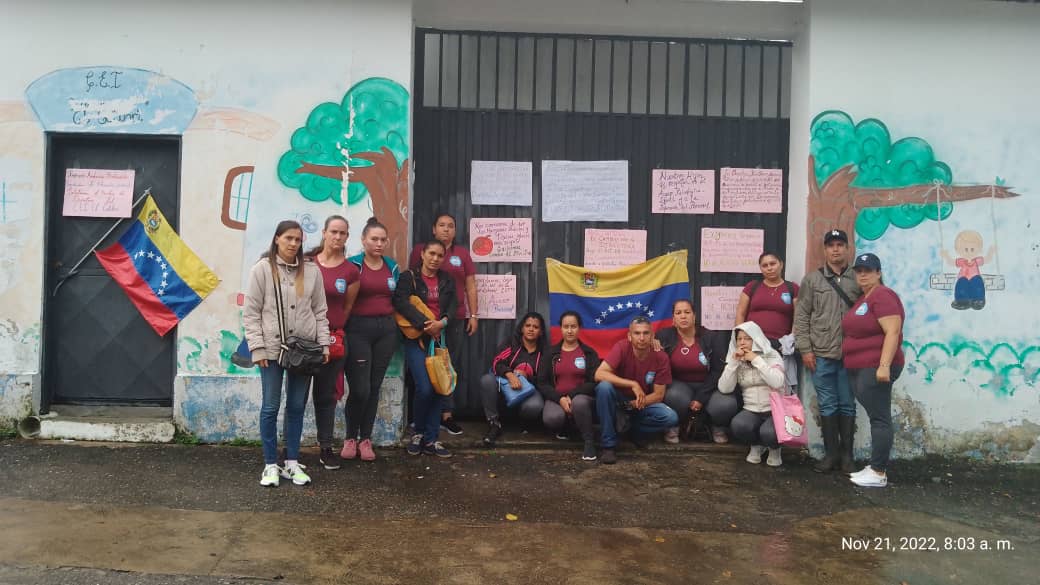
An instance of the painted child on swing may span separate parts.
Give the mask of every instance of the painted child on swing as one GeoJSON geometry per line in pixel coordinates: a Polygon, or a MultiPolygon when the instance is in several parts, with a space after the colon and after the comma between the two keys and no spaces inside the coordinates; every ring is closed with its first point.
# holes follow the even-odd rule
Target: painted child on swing
{"type": "Polygon", "coordinates": [[[958,276],[954,289],[954,300],[951,304],[952,309],[963,310],[969,309],[980,310],[986,305],[986,289],[985,282],[981,273],[981,266],[990,263],[996,251],[996,245],[991,245],[984,258],[980,256],[984,243],[983,236],[972,229],[959,232],[955,238],[954,247],[958,257],[954,259],[945,249],[941,249],[941,255],[946,262],[958,268],[958,276]]]}

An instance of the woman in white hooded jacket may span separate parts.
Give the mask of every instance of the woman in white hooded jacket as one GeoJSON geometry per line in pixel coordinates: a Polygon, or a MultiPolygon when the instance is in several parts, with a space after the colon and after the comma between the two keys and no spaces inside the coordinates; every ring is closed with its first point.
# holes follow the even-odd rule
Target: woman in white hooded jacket
{"type": "Polygon", "coordinates": [[[782,464],[781,452],[771,416],[770,393],[785,391],[786,379],[783,358],[772,346],[758,325],[750,321],[737,325],[734,329],[726,359],[726,364],[718,383],[718,391],[724,394],[732,393],[739,384],[743,398],[743,408],[730,422],[730,431],[736,441],[750,444],[751,448],[746,459],[749,463],[759,464],[766,447],[769,452],[767,464],[776,468],[782,464]]]}

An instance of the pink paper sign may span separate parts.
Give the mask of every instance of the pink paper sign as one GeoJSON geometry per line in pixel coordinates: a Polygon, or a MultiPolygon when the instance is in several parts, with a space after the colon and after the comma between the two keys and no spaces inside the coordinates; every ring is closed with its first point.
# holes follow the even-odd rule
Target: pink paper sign
{"type": "Polygon", "coordinates": [[[532,262],[533,251],[532,242],[532,220],[528,218],[471,218],[470,223],[470,249],[474,262],[532,262]]]}
{"type": "Polygon", "coordinates": [[[715,287],[701,287],[701,305],[700,320],[703,327],[713,330],[732,330],[735,324],[736,311],[742,287],[719,286],[715,287]]]}
{"type": "Polygon", "coordinates": [[[135,170],[75,169],[67,169],[66,173],[63,212],[63,216],[127,218],[131,216],[132,203],[135,174],[135,170]]]}
{"type": "Polygon", "coordinates": [[[702,228],[700,259],[700,267],[703,272],[714,272],[759,273],[758,258],[764,248],[764,230],[758,229],[702,228]]]}
{"type": "Polygon", "coordinates": [[[720,211],[767,213],[782,213],[783,173],[782,169],[733,168],[723,167],[720,172],[720,211]]]}
{"type": "Polygon", "coordinates": [[[647,234],[646,230],[596,229],[589,228],[585,230],[584,247],[584,268],[607,269],[638,264],[646,261],[646,246],[647,234]]]}
{"type": "Polygon", "coordinates": [[[477,316],[483,319],[516,319],[517,280],[515,275],[500,275],[478,274],[475,275],[478,303],[477,316]]]}
{"type": "Polygon", "coordinates": [[[652,213],[708,214],[714,213],[714,200],[715,178],[714,170],[684,170],[654,169],[652,173],[652,213]]]}

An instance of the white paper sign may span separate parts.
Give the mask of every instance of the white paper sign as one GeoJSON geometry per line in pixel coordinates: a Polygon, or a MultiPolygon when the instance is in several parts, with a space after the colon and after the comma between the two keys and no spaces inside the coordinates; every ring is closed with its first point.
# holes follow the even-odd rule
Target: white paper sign
{"type": "Polygon", "coordinates": [[[608,269],[639,264],[646,261],[646,250],[647,230],[619,230],[586,228],[585,232],[584,247],[584,267],[592,269],[608,269]]]}
{"type": "Polygon", "coordinates": [[[628,221],[628,161],[565,161],[543,160],[542,165],[542,222],[568,221],[628,221]]]}
{"type": "Polygon", "coordinates": [[[501,275],[477,274],[475,278],[476,284],[479,309],[477,315],[483,319],[516,319],[517,289],[517,280],[515,275],[501,275]]]}
{"type": "Polygon", "coordinates": [[[531,162],[474,161],[471,168],[471,200],[473,205],[493,205],[526,206],[532,205],[533,175],[531,162]]]}

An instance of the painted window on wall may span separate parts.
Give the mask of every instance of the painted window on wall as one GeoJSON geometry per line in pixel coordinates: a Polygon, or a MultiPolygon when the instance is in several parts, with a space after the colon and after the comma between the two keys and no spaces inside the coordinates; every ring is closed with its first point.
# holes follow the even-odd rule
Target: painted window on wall
{"type": "Polygon", "coordinates": [[[232,229],[245,230],[248,218],[249,205],[252,190],[254,166],[239,166],[229,170],[225,180],[222,209],[221,220],[224,225],[232,229]]]}

